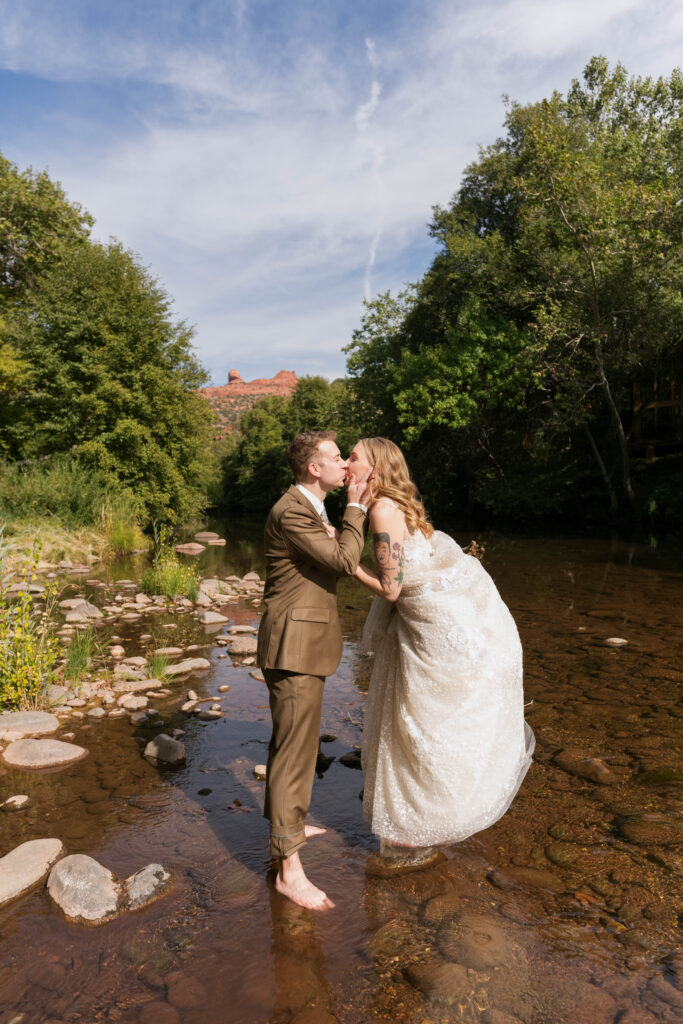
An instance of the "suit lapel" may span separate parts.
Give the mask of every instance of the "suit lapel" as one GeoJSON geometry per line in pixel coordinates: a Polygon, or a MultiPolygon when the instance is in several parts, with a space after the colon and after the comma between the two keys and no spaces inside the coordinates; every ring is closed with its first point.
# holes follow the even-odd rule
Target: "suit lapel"
{"type": "Polygon", "coordinates": [[[291,485],[286,493],[304,507],[313,522],[318,525],[322,525],[322,521],[320,517],[312,504],[295,485],[291,485]]]}

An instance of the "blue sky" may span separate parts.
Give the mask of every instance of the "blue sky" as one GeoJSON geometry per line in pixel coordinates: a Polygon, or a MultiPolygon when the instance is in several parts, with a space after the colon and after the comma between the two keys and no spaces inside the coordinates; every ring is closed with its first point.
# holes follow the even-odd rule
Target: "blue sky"
{"type": "Polygon", "coordinates": [[[235,367],[247,379],[287,369],[332,377],[345,372],[342,349],[361,320],[363,298],[419,278],[434,253],[426,228],[433,204],[447,204],[467,163],[502,131],[503,94],[524,103],[566,88],[594,53],[623,62],[632,74],[668,75],[683,55],[683,5],[677,0],[414,0],[278,0],[116,0],[0,0],[0,152],[21,167],[44,168],[96,217],[95,237],[115,236],[140,256],[174,298],[176,314],[196,326],[196,350],[217,384],[235,367]]]}

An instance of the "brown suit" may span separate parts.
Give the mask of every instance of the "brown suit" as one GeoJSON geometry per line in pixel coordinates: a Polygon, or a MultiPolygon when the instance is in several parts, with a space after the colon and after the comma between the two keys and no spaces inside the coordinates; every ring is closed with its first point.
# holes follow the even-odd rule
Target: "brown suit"
{"type": "Polygon", "coordinates": [[[340,576],[353,574],[362,554],[368,518],[361,508],[347,508],[338,540],[330,539],[312,503],[293,485],[272,508],[265,527],[266,583],[264,598],[266,609],[259,628],[257,660],[269,686],[273,731],[270,743],[264,815],[271,820],[271,852],[276,858],[289,856],[305,843],[303,828],[311,794],[318,744],[324,677],[335,672],[342,654],[342,638],[336,602],[336,581],[340,576]]]}

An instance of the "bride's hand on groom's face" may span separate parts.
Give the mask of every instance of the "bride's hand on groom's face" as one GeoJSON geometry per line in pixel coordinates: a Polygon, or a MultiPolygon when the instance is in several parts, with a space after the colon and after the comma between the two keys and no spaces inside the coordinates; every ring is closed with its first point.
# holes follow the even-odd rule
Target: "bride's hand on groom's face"
{"type": "Polygon", "coordinates": [[[357,477],[352,473],[350,473],[347,480],[347,494],[348,502],[358,503],[368,505],[371,497],[369,488],[369,484],[373,477],[373,468],[371,467],[361,476],[357,477]]]}

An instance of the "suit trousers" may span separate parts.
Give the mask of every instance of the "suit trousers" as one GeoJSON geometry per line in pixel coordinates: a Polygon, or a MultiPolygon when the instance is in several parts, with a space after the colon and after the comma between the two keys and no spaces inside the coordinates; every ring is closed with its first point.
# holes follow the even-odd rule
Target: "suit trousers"
{"type": "Polygon", "coordinates": [[[319,743],[324,677],[292,673],[277,669],[262,669],[269,690],[271,715],[273,725],[268,757],[264,816],[270,820],[270,852],[274,858],[287,858],[306,843],[304,825],[310,802],[319,743]]]}

